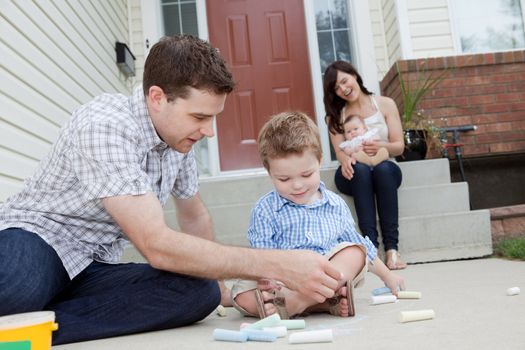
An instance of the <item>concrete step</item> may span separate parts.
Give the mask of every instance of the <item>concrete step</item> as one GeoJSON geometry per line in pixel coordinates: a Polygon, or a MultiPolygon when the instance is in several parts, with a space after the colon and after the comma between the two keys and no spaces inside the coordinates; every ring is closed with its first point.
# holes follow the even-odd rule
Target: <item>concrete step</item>
{"type": "MultiPolygon", "coordinates": [[[[490,224],[490,210],[477,210],[429,215],[422,215],[400,218],[399,227],[400,234],[399,241],[399,250],[406,262],[411,263],[417,263],[463,259],[486,256],[492,254],[492,242],[490,224]]],[[[236,225],[239,227],[247,225],[245,218],[248,213],[244,213],[245,207],[225,209],[215,216],[215,223],[217,240],[226,244],[240,246],[248,246],[244,230],[234,231],[226,228],[236,225]]],[[[141,255],[132,247],[129,247],[125,250],[123,261],[132,261],[137,262],[144,261],[141,255]]],[[[379,251],[382,255],[382,245],[379,251]]]]}
{"type": "MultiPolygon", "coordinates": [[[[400,250],[407,262],[411,263],[477,257],[491,254],[492,248],[490,230],[490,214],[488,210],[476,211],[469,211],[469,202],[468,187],[466,183],[450,183],[449,164],[447,158],[430,160],[398,163],[403,172],[403,183],[399,190],[400,238],[400,250]]],[[[253,205],[261,196],[273,189],[270,179],[265,172],[261,171],[250,175],[233,176],[203,180],[200,189],[200,193],[212,216],[217,240],[226,244],[247,246],[246,234],[253,205]]],[[[321,170],[321,177],[329,189],[337,192],[333,180],[335,168],[321,170]]],[[[171,228],[178,229],[174,207],[171,202],[165,209],[165,218],[171,228]]],[[[128,249],[125,254],[126,261],[140,261],[141,257],[134,249],[128,249]]],[[[352,211],[355,220],[356,218],[352,197],[342,195],[352,211]]]]}
{"type": "Polygon", "coordinates": [[[418,263],[462,259],[486,256],[492,254],[492,243],[490,223],[490,210],[477,210],[463,212],[400,218],[400,237],[399,249],[405,261],[412,263],[418,263]]]}
{"type": "MultiPolygon", "coordinates": [[[[261,171],[250,175],[244,175],[203,179],[200,184],[200,193],[205,203],[212,206],[225,205],[231,205],[243,203],[253,203],[263,195],[273,189],[272,183],[266,173],[261,171]]],[[[450,177],[449,164],[447,159],[434,159],[430,160],[416,161],[398,163],[403,173],[403,179],[400,190],[408,187],[446,184],[450,183],[450,177]]],[[[321,180],[324,181],[328,188],[337,192],[334,183],[334,175],[337,168],[327,168],[321,170],[321,180]]]]}

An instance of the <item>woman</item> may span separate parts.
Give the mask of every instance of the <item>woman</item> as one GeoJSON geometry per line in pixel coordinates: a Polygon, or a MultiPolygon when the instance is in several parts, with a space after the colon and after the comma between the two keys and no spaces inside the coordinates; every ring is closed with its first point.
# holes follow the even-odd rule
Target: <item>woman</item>
{"type": "Polygon", "coordinates": [[[357,71],[350,63],[343,61],[336,61],[327,67],[324,76],[324,102],[326,114],[326,119],[330,132],[330,138],[338,160],[340,164],[335,176],[335,184],[339,191],[353,197],[358,219],[358,224],[363,235],[368,236],[375,246],[379,245],[376,224],[376,202],[385,253],[386,265],[391,269],[406,269],[406,264],[402,261],[398,252],[398,203],[397,190],[401,183],[402,177],[401,170],[393,160],[387,160],[380,163],[373,168],[359,162],[347,155],[338,147],[344,140],[342,124],[346,116],[355,114],[360,116],[368,128],[377,128],[381,139],[363,142],[363,151],[370,156],[374,156],[380,148],[385,147],[391,157],[399,155],[403,152],[404,146],[400,117],[395,103],[391,98],[373,95],[363,84],[363,80],[357,71]]]}

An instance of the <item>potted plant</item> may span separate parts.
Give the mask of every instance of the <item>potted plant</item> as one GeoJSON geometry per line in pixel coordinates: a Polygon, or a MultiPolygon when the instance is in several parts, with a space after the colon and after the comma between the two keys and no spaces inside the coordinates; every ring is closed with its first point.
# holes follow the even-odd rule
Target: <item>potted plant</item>
{"type": "Polygon", "coordinates": [[[425,159],[428,147],[434,147],[441,148],[440,129],[435,125],[433,120],[428,113],[423,110],[418,108],[422,99],[446,77],[448,70],[446,69],[435,74],[427,70],[427,61],[423,60],[417,70],[417,78],[415,81],[405,80],[398,63],[396,63],[396,68],[399,80],[402,99],[402,114],[401,118],[405,142],[405,149],[404,154],[395,158],[399,161],[414,160],[425,159]]]}

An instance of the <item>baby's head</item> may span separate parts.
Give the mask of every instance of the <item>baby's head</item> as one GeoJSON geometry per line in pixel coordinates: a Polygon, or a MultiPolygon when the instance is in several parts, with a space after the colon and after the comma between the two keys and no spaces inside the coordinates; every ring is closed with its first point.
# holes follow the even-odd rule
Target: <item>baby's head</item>
{"type": "Polygon", "coordinates": [[[363,135],[367,130],[367,128],[364,122],[359,115],[348,115],[344,120],[343,124],[344,136],[346,140],[350,140],[357,136],[363,135]]]}
{"type": "Polygon", "coordinates": [[[310,204],[318,198],[320,178],[320,165],[322,154],[319,131],[315,123],[304,113],[292,111],[281,113],[272,117],[262,128],[258,137],[258,150],[264,166],[268,172],[278,193],[283,197],[298,204],[310,204]]]}

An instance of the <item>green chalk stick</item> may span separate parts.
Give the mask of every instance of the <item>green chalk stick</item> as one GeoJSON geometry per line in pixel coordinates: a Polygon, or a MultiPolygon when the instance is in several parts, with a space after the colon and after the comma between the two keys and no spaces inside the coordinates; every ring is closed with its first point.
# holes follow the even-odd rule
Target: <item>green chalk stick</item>
{"type": "Polygon", "coordinates": [[[267,327],[271,327],[278,326],[281,321],[279,314],[276,313],[258,321],[248,326],[247,327],[251,329],[261,329],[267,327]]]}
{"type": "Polygon", "coordinates": [[[303,319],[293,319],[289,320],[282,320],[279,322],[279,326],[284,326],[288,329],[303,329],[306,327],[305,320],[303,319]]]}

